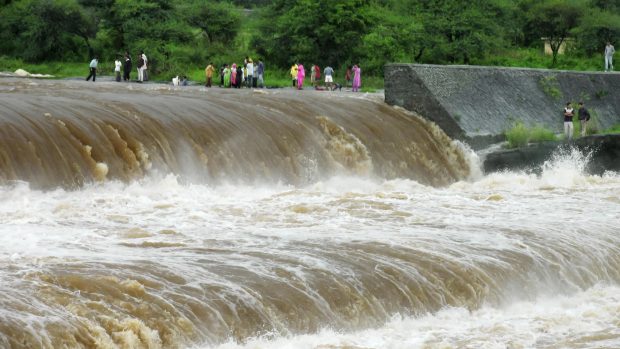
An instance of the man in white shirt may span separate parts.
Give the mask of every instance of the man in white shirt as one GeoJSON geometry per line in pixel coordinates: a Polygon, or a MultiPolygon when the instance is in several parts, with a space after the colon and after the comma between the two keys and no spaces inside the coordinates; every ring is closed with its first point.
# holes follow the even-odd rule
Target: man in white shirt
{"type": "Polygon", "coordinates": [[[253,81],[254,69],[253,62],[251,58],[248,58],[247,65],[246,64],[247,74],[247,86],[248,88],[252,88],[253,86],[253,81]]]}
{"type": "Polygon", "coordinates": [[[119,82],[121,81],[121,68],[122,64],[119,57],[117,57],[117,58],[115,61],[115,69],[116,81],[119,82]]]}
{"type": "Polygon", "coordinates": [[[615,49],[613,45],[609,42],[608,41],[605,50],[604,54],[605,56],[605,71],[613,71],[613,56],[615,52],[615,49]]]}
{"type": "Polygon", "coordinates": [[[96,74],[98,61],[98,57],[96,55],[91,61],[89,65],[90,71],[90,72],[87,78],[86,77],[86,81],[89,81],[91,77],[93,78],[93,82],[95,82],[96,78],[96,74]]]}
{"type": "Polygon", "coordinates": [[[142,71],[143,77],[143,81],[148,81],[148,74],[147,67],[148,61],[147,57],[144,53],[144,51],[141,51],[141,55],[143,60],[144,60],[144,63],[142,71]]]}
{"type": "Polygon", "coordinates": [[[331,66],[327,66],[324,70],[325,80],[326,87],[329,89],[333,89],[333,75],[334,71],[332,67],[331,66]]]}

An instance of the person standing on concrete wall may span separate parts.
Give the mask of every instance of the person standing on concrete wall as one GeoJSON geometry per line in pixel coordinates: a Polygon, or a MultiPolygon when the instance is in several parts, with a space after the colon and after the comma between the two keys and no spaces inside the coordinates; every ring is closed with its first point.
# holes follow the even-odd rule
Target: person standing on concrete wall
{"type": "Polygon", "coordinates": [[[137,63],[138,81],[140,83],[144,82],[143,81],[144,64],[145,64],[142,54],[139,54],[137,57],[137,63]]]}
{"type": "Polygon", "coordinates": [[[296,87],[298,76],[298,66],[296,63],[291,66],[290,73],[292,80],[292,84],[293,88],[296,87]]]}
{"type": "Polygon", "coordinates": [[[565,106],[563,116],[564,114],[564,129],[565,139],[568,140],[572,140],[573,136],[573,122],[574,110],[571,105],[571,102],[567,102],[566,107],[565,106]]]}
{"type": "Polygon", "coordinates": [[[361,86],[361,69],[358,63],[353,68],[353,76],[352,91],[355,92],[359,92],[359,90],[361,86]]]}
{"type": "Polygon", "coordinates": [[[147,67],[148,61],[147,57],[144,53],[144,51],[141,51],[141,55],[144,61],[143,70],[143,81],[148,81],[148,72],[147,67]]]}
{"type": "Polygon", "coordinates": [[[123,68],[124,72],[124,81],[130,81],[130,74],[132,67],[132,63],[129,52],[126,52],[124,58],[125,60],[123,68]]]}
{"type": "Polygon", "coordinates": [[[207,87],[211,87],[212,85],[212,81],[213,73],[215,72],[215,68],[212,62],[205,68],[206,83],[205,86],[207,87]]]}
{"type": "Polygon", "coordinates": [[[605,71],[613,71],[613,56],[615,52],[615,49],[613,45],[609,42],[608,41],[605,50],[604,54],[605,56],[605,71]]]}
{"type": "Polygon", "coordinates": [[[257,85],[258,87],[263,88],[264,86],[264,64],[260,58],[258,61],[257,72],[258,76],[257,85]]]}
{"type": "Polygon", "coordinates": [[[120,60],[120,57],[117,57],[116,61],[115,59],[115,77],[117,82],[120,82],[121,80],[121,68],[122,64],[120,60]]]}
{"type": "Polygon", "coordinates": [[[328,65],[324,70],[325,80],[325,84],[328,89],[333,89],[333,77],[334,71],[332,67],[328,65]]]}
{"type": "Polygon", "coordinates": [[[86,81],[89,81],[91,77],[93,78],[93,82],[95,82],[96,78],[96,74],[98,61],[98,57],[96,55],[91,61],[89,65],[90,72],[87,78],[86,77],[86,81]]]}
{"type": "Polygon", "coordinates": [[[298,90],[302,90],[303,88],[303,84],[305,76],[305,72],[304,68],[302,64],[298,64],[297,67],[297,88],[298,90]]]}
{"type": "Polygon", "coordinates": [[[580,121],[580,126],[581,130],[580,133],[582,137],[587,135],[586,134],[587,123],[590,119],[590,114],[588,110],[585,107],[583,102],[579,102],[578,117],[580,121]]]}
{"type": "Polygon", "coordinates": [[[246,64],[247,74],[246,83],[248,88],[252,88],[253,86],[254,66],[253,62],[251,58],[248,58],[247,65],[246,64]]]}

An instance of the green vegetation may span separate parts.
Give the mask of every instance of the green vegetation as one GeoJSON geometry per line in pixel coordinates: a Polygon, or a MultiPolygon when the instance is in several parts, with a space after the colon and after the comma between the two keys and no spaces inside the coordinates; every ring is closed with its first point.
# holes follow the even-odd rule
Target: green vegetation
{"type": "MultiPolygon", "coordinates": [[[[323,67],[329,64],[336,69],[337,81],[342,83],[345,67],[359,63],[363,70],[363,88],[371,90],[383,88],[382,76],[384,64],[394,62],[495,65],[578,70],[601,70],[604,42],[620,38],[620,0],[484,0],[472,2],[453,0],[232,0],[0,0],[0,64],[0,71],[19,67],[33,72],[67,76],[84,75],[91,57],[98,54],[104,74],[117,56],[129,52],[133,58],[143,48],[149,59],[149,71],[152,78],[166,80],[176,75],[187,75],[193,80],[204,81],[202,70],[211,61],[218,65],[242,61],[244,57],[262,58],[267,66],[266,81],[273,86],[289,86],[287,70],[296,60],[309,66],[315,63],[323,67]],[[550,57],[543,54],[541,37],[548,37],[553,53],[550,57]],[[558,54],[563,43],[567,44],[566,54],[558,54]]],[[[557,96],[552,85],[548,93],[557,96]]]]}
{"type": "Polygon", "coordinates": [[[505,132],[508,148],[514,148],[526,146],[527,144],[532,143],[558,140],[554,132],[539,125],[529,128],[521,122],[516,122],[513,127],[505,132]]]}
{"type": "Polygon", "coordinates": [[[559,84],[555,76],[545,76],[547,77],[542,77],[539,81],[541,87],[544,93],[549,96],[556,100],[561,99],[563,95],[559,87],[559,84]]]}
{"type": "Polygon", "coordinates": [[[604,134],[620,134],[620,124],[617,124],[609,128],[602,131],[601,133],[604,134]]]}

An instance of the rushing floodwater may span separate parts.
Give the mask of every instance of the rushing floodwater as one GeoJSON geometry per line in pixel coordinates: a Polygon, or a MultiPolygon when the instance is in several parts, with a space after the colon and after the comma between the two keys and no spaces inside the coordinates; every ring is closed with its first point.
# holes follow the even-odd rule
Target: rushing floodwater
{"type": "MultiPolygon", "coordinates": [[[[351,171],[357,160],[338,170],[333,155],[319,153],[320,146],[331,149],[329,141],[316,147],[318,172],[327,169],[333,173],[306,181],[281,167],[279,180],[242,181],[221,175],[212,183],[192,177],[167,167],[175,161],[149,154],[154,168],[141,168],[142,174],[128,178],[114,172],[131,173],[120,164],[110,165],[105,180],[82,170],[72,172],[49,165],[43,155],[49,139],[61,144],[44,125],[29,151],[15,146],[27,158],[36,153],[47,179],[21,164],[18,157],[1,157],[0,214],[0,348],[299,348],[304,349],[435,348],[620,348],[620,176],[612,172],[602,177],[583,174],[584,157],[576,153],[559,155],[546,165],[540,176],[517,173],[477,175],[475,157],[438,134],[432,141],[450,148],[453,155],[435,158],[429,166],[406,177],[380,168],[394,162],[362,131],[347,133],[347,116],[325,116],[339,122],[330,128],[347,134],[348,149],[362,149],[365,172],[351,171]],[[70,174],[82,173],[77,187],[66,182],[70,174]],[[451,183],[434,187],[433,173],[442,175],[440,184],[452,177],[451,183]]],[[[151,152],[145,130],[117,125],[125,139],[132,138],[136,149],[151,152]]],[[[99,136],[83,134],[79,147],[93,146],[99,163],[123,152],[96,149],[98,143],[83,144],[99,136]]],[[[64,156],[86,170],[91,162],[86,153],[64,156]]],[[[91,116],[74,123],[72,134],[79,134],[80,125],[95,124],[105,117],[91,116]]],[[[33,139],[29,129],[4,114],[25,139],[33,139]]],[[[400,112],[385,111],[382,118],[401,123],[400,112]]],[[[301,127],[311,132],[314,116],[300,118],[301,127]]],[[[171,137],[154,130],[170,144],[168,154],[177,154],[171,137]]],[[[0,154],[11,149],[5,133],[0,154]]],[[[7,98],[0,101],[15,108],[18,103],[7,98]]],[[[217,154],[207,144],[205,154],[217,154]]],[[[235,131],[222,125],[223,133],[235,131]]],[[[290,134],[304,133],[292,128],[290,134]]]]}

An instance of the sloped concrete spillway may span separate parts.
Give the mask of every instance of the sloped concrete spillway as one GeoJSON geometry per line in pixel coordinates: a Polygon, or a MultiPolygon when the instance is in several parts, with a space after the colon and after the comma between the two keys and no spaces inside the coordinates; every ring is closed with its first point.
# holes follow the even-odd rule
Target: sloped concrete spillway
{"type": "Polygon", "coordinates": [[[517,120],[530,126],[539,125],[560,132],[562,127],[562,109],[567,101],[578,102],[583,100],[595,115],[600,128],[605,128],[620,123],[620,74],[616,73],[563,71],[536,69],[469,66],[447,66],[404,64],[390,64],[385,67],[385,99],[388,104],[401,106],[435,122],[451,137],[465,141],[475,148],[479,148],[502,139],[503,133],[512,127],[517,120]]]}

